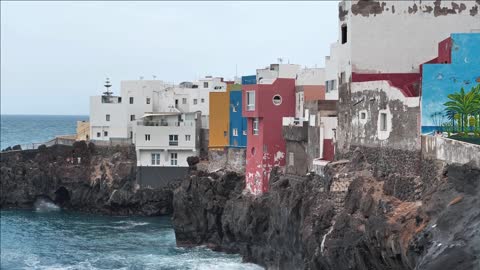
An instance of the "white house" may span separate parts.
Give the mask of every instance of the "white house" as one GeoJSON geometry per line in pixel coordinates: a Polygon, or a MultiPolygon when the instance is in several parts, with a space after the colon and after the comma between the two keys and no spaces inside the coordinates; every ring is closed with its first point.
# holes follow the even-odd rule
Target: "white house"
{"type": "Polygon", "coordinates": [[[200,141],[200,130],[201,112],[184,113],[176,112],[147,112],[137,121],[134,127],[134,142],[136,147],[137,161],[137,166],[156,166],[179,167],[188,167],[187,160],[187,156],[198,156],[200,141]]]}

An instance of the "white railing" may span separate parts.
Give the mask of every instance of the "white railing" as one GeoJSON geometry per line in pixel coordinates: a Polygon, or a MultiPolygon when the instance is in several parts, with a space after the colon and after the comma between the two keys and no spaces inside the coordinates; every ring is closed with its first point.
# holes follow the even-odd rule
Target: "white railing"
{"type": "Polygon", "coordinates": [[[142,121],[137,121],[137,125],[140,126],[178,126],[176,127],[183,126],[194,126],[194,121],[152,121],[140,120],[142,121]]]}

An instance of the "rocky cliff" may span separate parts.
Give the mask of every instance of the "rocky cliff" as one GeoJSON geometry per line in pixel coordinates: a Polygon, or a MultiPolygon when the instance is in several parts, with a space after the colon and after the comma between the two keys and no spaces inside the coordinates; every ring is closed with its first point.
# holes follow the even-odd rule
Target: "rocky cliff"
{"type": "Polygon", "coordinates": [[[421,159],[418,152],[358,149],[348,159],[332,163],[326,170],[325,177],[314,176],[302,177],[272,173],[269,192],[256,198],[243,192],[244,178],[234,173],[207,174],[199,171],[192,173],[174,192],[174,214],[173,219],[178,245],[207,245],[214,249],[241,254],[246,261],[257,263],[271,269],[423,269],[480,269],[480,170],[467,166],[448,165],[435,161],[421,159]]]}
{"type": "Polygon", "coordinates": [[[97,147],[93,144],[87,144],[83,142],[78,142],[71,146],[56,145],[51,147],[41,147],[37,150],[31,150],[8,152],[2,152],[0,164],[1,188],[0,207],[4,208],[15,207],[32,207],[35,201],[40,198],[52,201],[66,209],[108,214],[121,214],[156,215],[171,214],[174,185],[161,189],[140,189],[136,183],[136,159],[133,147],[97,147]]]}

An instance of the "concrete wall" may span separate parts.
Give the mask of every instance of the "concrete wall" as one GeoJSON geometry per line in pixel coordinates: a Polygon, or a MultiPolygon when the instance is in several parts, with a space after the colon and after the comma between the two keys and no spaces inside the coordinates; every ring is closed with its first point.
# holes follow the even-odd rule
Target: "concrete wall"
{"type": "Polygon", "coordinates": [[[172,184],[180,183],[183,178],[187,175],[188,171],[188,167],[137,167],[137,181],[141,188],[161,188],[166,187],[172,184]]]}
{"type": "MultiPolygon", "coordinates": [[[[435,1],[431,0],[417,1],[412,0],[404,1],[342,1],[343,7],[340,13],[340,25],[346,22],[348,29],[348,38],[347,43],[351,43],[351,63],[353,72],[368,73],[410,73],[419,71],[419,65],[436,57],[437,44],[446,38],[452,33],[459,32],[469,32],[475,29],[480,29],[480,15],[478,11],[480,4],[476,1],[435,1]]],[[[341,37],[341,30],[339,26],[339,37],[341,37]]]]}
{"type": "Polygon", "coordinates": [[[447,138],[432,136],[425,135],[421,136],[422,152],[422,158],[435,159],[447,162],[448,163],[456,163],[465,164],[467,163],[480,169],[480,145],[477,145],[459,141],[453,140],[447,138]]]}
{"type": "Polygon", "coordinates": [[[405,97],[397,88],[393,87],[386,81],[373,81],[369,82],[352,83],[351,85],[345,85],[342,87],[352,87],[350,97],[349,106],[341,106],[338,117],[338,127],[337,138],[338,145],[337,150],[342,151],[349,151],[350,146],[358,146],[362,145],[371,147],[386,146],[397,149],[412,150],[420,148],[419,141],[419,116],[420,110],[418,97],[405,97]],[[385,131],[381,130],[380,120],[382,112],[387,114],[387,127],[385,131]],[[366,116],[362,120],[362,114],[366,116]]]}
{"type": "Polygon", "coordinates": [[[208,160],[209,158],[208,167],[208,171],[214,171],[224,169],[229,171],[233,171],[241,174],[245,174],[246,156],[246,148],[237,148],[227,147],[222,150],[210,150],[208,154],[208,160]]]}

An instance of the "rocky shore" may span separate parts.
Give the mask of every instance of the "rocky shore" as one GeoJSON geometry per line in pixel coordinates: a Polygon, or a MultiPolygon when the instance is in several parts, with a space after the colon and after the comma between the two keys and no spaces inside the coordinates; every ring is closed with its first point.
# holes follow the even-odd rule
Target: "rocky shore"
{"type": "Polygon", "coordinates": [[[241,254],[245,261],[257,263],[271,269],[423,269],[475,269],[480,267],[480,170],[469,166],[449,165],[433,160],[423,160],[418,152],[396,151],[385,149],[356,149],[347,159],[335,162],[328,166],[324,177],[315,176],[301,177],[274,172],[271,177],[269,192],[257,198],[243,192],[244,182],[243,176],[228,172],[212,173],[193,171],[175,191],[173,203],[173,220],[178,244],[186,246],[197,245],[208,245],[211,249],[241,254]]]}
{"type": "Polygon", "coordinates": [[[134,147],[97,147],[93,144],[83,142],[76,142],[73,146],[57,145],[50,147],[41,147],[35,150],[14,151],[1,153],[0,169],[1,185],[0,208],[31,208],[37,199],[51,200],[62,208],[88,212],[117,215],[166,215],[172,213],[173,190],[176,184],[160,189],[142,189],[136,183],[136,160],[134,147]]]}

